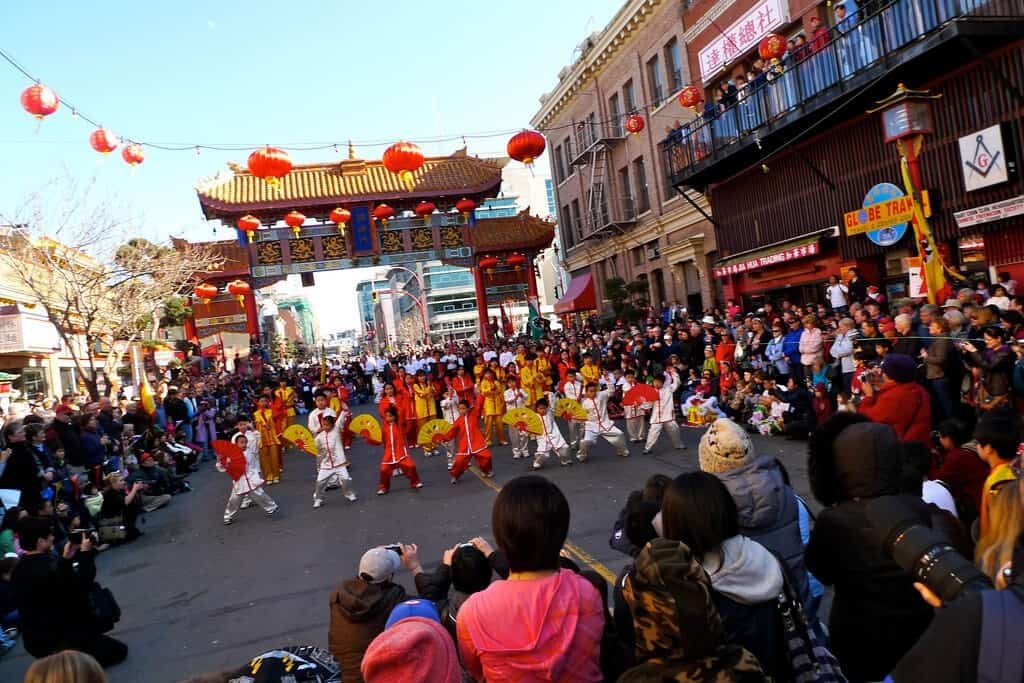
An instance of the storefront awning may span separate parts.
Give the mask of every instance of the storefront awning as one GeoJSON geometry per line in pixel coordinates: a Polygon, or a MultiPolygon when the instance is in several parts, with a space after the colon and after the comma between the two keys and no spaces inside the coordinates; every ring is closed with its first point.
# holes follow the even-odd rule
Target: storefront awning
{"type": "Polygon", "coordinates": [[[782,242],[733,255],[720,260],[713,266],[713,277],[718,278],[739,274],[802,258],[818,255],[821,251],[820,241],[822,236],[819,232],[812,235],[782,242]]]}
{"type": "Polygon", "coordinates": [[[597,309],[592,275],[588,274],[575,277],[571,280],[564,296],[555,303],[554,310],[556,314],[563,315],[581,311],[593,310],[597,309]]]}

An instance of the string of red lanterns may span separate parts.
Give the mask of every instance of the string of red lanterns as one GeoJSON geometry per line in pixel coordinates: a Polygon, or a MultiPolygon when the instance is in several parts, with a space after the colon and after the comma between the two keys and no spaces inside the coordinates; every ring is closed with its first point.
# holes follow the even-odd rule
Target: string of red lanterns
{"type": "Polygon", "coordinates": [[[284,220],[287,225],[292,228],[293,232],[297,238],[300,234],[301,228],[306,219],[305,215],[295,210],[293,210],[285,215],[284,220]]]}

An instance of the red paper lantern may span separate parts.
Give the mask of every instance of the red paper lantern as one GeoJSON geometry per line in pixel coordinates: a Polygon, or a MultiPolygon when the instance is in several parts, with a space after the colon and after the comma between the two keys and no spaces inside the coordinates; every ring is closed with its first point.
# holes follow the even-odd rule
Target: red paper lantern
{"type": "Polygon", "coordinates": [[[498,259],[493,256],[483,256],[478,261],[478,267],[484,270],[490,277],[493,273],[498,264],[498,259]]]}
{"type": "Polygon", "coordinates": [[[122,159],[131,166],[134,167],[140,164],[144,161],[145,155],[143,147],[140,145],[135,143],[130,143],[122,149],[122,159]]]}
{"type": "Polygon", "coordinates": [[[282,178],[292,170],[293,165],[287,152],[278,148],[268,146],[252,152],[248,158],[247,165],[249,171],[253,176],[263,179],[270,185],[276,188],[280,186],[282,178]]]}
{"type": "Polygon", "coordinates": [[[424,156],[421,149],[415,144],[407,141],[399,141],[388,147],[382,157],[383,165],[391,172],[399,175],[407,190],[411,191],[414,186],[413,173],[421,168],[424,163],[424,156]]]}
{"type": "Polygon", "coordinates": [[[59,99],[56,93],[45,85],[37,83],[28,87],[22,92],[20,100],[23,108],[30,114],[40,120],[53,113],[59,108],[59,99]]]}
{"type": "Polygon", "coordinates": [[[330,221],[338,225],[339,231],[343,234],[347,223],[351,221],[351,212],[344,208],[340,207],[333,210],[330,215],[330,221]]]}
{"type": "Polygon", "coordinates": [[[245,232],[248,239],[251,241],[256,230],[261,227],[261,223],[259,219],[251,215],[246,215],[238,219],[237,223],[237,227],[245,232]]]}
{"type": "Polygon", "coordinates": [[[773,32],[761,40],[758,51],[761,58],[767,61],[780,59],[785,54],[787,47],[786,39],[782,36],[773,32]]]}
{"type": "Polygon", "coordinates": [[[242,280],[235,280],[228,284],[228,292],[235,296],[240,306],[244,306],[244,298],[251,290],[249,283],[242,280]]]}
{"type": "Polygon", "coordinates": [[[381,222],[386,226],[390,218],[394,217],[394,209],[383,203],[374,208],[373,213],[374,218],[381,222]]]}
{"type": "Polygon", "coordinates": [[[476,202],[467,198],[462,198],[455,204],[455,208],[467,218],[476,209],[476,202]]]}
{"type": "Polygon", "coordinates": [[[431,215],[435,212],[436,207],[434,203],[427,201],[421,201],[414,209],[415,213],[422,218],[429,224],[431,219],[431,215]]]}
{"type": "Polygon", "coordinates": [[[117,136],[105,129],[99,128],[92,132],[89,139],[91,147],[96,151],[104,155],[108,154],[116,149],[120,142],[117,136]]]}
{"type": "Polygon", "coordinates": [[[302,226],[306,219],[305,215],[297,211],[294,210],[287,213],[284,219],[286,224],[291,227],[295,236],[298,237],[302,226]]]}
{"type": "Polygon", "coordinates": [[[200,298],[204,304],[208,304],[212,298],[216,296],[219,292],[219,289],[214,285],[209,283],[203,283],[196,286],[194,290],[194,295],[200,298]]]}
{"type": "Polygon", "coordinates": [[[543,135],[538,132],[531,130],[524,130],[511,137],[507,144],[507,153],[511,158],[521,162],[530,167],[534,160],[544,152],[546,145],[546,141],[543,135]]]}
{"type": "Polygon", "coordinates": [[[520,253],[512,253],[506,257],[505,261],[508,266],[514,267],[515,271],[518,273],[526,262],[526,257],[520,253]]]}
{"type": "Polygon", "coordinates": [[[695,109],[703,100],[703,94],[700,88],[694,85],[689,85],[682,89],[678,97],[680,104],[685,107],[695,109]]]}
{"type": "Polygon", "coordinates": [[[638,114],[631,114],[626,118],[625,125],[625,130],[632,134],[636,135],[643,131],[645,127],[645,121],[644,117],[638,114]]]}

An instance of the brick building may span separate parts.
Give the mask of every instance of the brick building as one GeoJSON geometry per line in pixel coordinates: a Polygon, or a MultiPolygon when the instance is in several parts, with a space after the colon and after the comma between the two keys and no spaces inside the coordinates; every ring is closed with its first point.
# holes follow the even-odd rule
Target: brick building
{"type": "Polygon", "coordinates": [[[590,35],[578,47],[576,60],[560,72],[557,86],[543,97],[531,123],[547,136],[566,269],[572,279],[554,311],[562,316],[610,309],[604,298],[604,282],[613,277],[647,282],[649,301],[658,309],[663,301],[702,311],[717,299],[709,268],[709,255],[715,251],[715,240],[704,196],[696,192],[680,193],[669,183],[659,156],[658,144],[674,126],[693,117],[693,113],[682,108],[675,95],[691,80],[680,3],[666,0],[629,0],[602,31],[590,35]],[[646,128],[637,135],[626,133],[625,122],[630,114],[642,115],[646,128]]]}

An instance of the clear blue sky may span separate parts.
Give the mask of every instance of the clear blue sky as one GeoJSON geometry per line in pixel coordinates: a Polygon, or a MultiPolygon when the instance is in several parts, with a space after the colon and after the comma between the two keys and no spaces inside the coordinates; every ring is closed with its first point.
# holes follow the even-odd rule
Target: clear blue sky
{"type": "MultiPolygon", "coordinates": [[[[604,27],[623,0],[520,0],[516,2],[302,0],[287,2],[181,0],[171,3],[121,2],[79,3],[68,0],[46,3],[10,0],[0,12],[0,45],[61,95],[117,133],[151,142],[284,144],[311,141],[408,139],[525,127],[538,106],[538,96],[554,87],[557,71],[571,60],[573,49],[586,33],[604,27]]],[[[96,179],[96,191],[129,206],[141,217],[140,233],[154,239],[173,234],[195,239],[209,238],[192,189],[196,179],[218,173],[229,159],[243,164],[248,152],[169,152],[147,149],[147,159],[132,176],[117,152],[104,159],[87,145],[91,127],[63,108],[39,126],[19,107],[18,96],[28,82],[4,62],[0,66],[0,92],[6,93],[6,106],[0,106],[0,207],[6,212],[23,203],[27,195],[58,175],[96,179]]],[[[505,138],[469,141],[472,154],[503,153],[505,138]]],[[[331,150],[291,154],[299,163],[339,158],[331,150]]],[[[450,153],[461,142],[423,145],[427,154],[450,153]]],[[[373,159],[382,149],[358,148],[360,156],[373,159]]]]}

